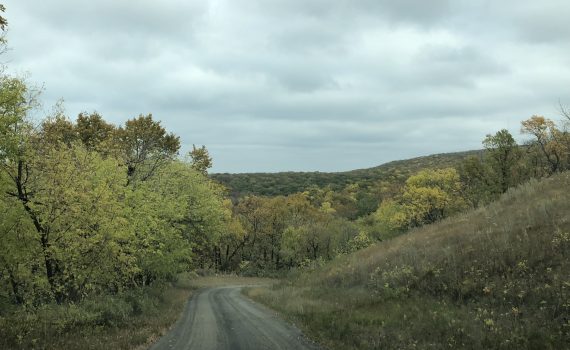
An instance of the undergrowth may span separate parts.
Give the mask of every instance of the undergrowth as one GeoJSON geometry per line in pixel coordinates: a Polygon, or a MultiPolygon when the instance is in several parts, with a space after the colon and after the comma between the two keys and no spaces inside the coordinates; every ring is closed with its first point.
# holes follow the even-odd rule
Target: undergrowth
{"type": "Polygon", "coordinates": [[[0,315],[0,349],[123,349],[144,348],[166,332],[179,316],[194,287],[189,281],[189,276],[181,275],[177,282],[165,287],[148,287],[118,295],[108,295],[90,299],[74,304],[53,304],[9,310],[0,315]]]}

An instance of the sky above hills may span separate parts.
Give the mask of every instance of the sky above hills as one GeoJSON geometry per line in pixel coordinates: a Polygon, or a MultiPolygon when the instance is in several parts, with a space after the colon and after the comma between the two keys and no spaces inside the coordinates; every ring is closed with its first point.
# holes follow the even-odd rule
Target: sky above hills
{"type": "Polygon", "coordinates": [[[194,145],[206,145],[214,159],[214,172],[239,172],[301,170],[338,171],[369,167],[392,160],[430,154],[480,148],[484,135],[507,127],[519,141],[520,121],[538,113],[559,120],[558,104],[570,105],[570,2],[566,0],[519,1],[307,0],[192,1],[184,0],[93,0],[5,0],[10,51],[3,57],[11,72],[28,75],[28,82],[45,87],[42,97],[44,115],[60,97],[71,119],[83,111],[98,111],[104,118],[118,124],[140,114],[152,113],[167,129],[181,136],[184,154],[194,145]]]}

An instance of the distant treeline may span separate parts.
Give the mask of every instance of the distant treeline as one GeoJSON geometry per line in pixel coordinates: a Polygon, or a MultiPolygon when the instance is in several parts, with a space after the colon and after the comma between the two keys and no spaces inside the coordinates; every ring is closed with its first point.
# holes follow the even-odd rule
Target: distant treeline
{"type": "Polygon", "coordinates": [[[466,156],[482,154],[483,150],[471,150],[473,151],[438,154],[403,160],[393,161],[376,167],[342,172],[290,172],[268,173],[218,173],[210,174],[210,177],[224,184],[230,191],[232,198],[237,198],[247,195],[274,196],[291,194],[305,191],[315,187],[322,188],[328,187],[333,190],[340,190],[350,184],[358,184],[362,187],[368,187],[380,181],[397,182],[404,182],[408,176],[422,169],[429,168],[441,168],[457,166],[466,156]]]}

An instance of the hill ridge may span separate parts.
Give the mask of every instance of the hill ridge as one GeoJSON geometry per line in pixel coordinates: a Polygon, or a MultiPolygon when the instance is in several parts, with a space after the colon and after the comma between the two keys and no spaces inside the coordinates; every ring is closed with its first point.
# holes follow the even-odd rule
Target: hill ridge
{"type": "Polygon", "coordinates": [[[265,172],[241,173],[211,173],[210,177],[228,187],[233,198],[245,195],[260,195],[265,196],[286,195],[307,190],[312,187],[325,187],[329,186],[334,190],[338,190],[350,184],[358,183],[365,188],[375,182],[381,181],[398,182],[404,182],[407,177],[422,169],[431,168],[456,167],[466,156],[481,154],[482,150],[465,151],[434,154],[387,162],[370,168],[364,168],[338,172],[326,172],[314,171],[302,172],[290,171],[273,173],[265,172]]]}

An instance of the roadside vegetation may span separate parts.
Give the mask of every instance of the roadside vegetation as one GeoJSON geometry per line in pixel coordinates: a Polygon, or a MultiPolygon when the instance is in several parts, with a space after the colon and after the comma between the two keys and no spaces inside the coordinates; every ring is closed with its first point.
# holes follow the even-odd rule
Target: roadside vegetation
{"type": "Polygon", "coordinates": [[[76,303],[54,304],[46,304],[33,308],[8,308],[0,319],[0,348],[5,349],[102,349],[143,349],[147,347],[168,331],[171,326],[179,317],[186,302],[195,288],[187,276],[181,276],[177,283],[143,288],[115,295],[102,295],[85,299],[76,303]]]}
{"type": "Polygon", "coordinates": [[[48,304],[29,310],[13,309],[18,312],[9,317],[0,317],[0,348],[5,349],[21,348],[26,349],[36,348],[47,349],[146,349],[167,332],[180,316],[186,303],[194,291],[205,288],[233,285],[266,286],[274,284],[276,280],[264,278],[251,278],[234,275],[217,275],[199,276],[195,273],[182,273],[177,278],[176,282],[144,288],[118,295],[107,295],[86,299],[77,303],[67,303],[62,305],[48,304]]]}
{"type": "Polygon", "coordinates": [[[408,233],[335,260],[321,268],[310,271],[270,288],[253,288],[246,291],[249,296],[277,310],[323,344],[332,349],[563,349],[570,343],[570,173],[564,172],[539,181],[532,180],[503,194],[497,202],[439,222],[412,230],[408,233]]]}

